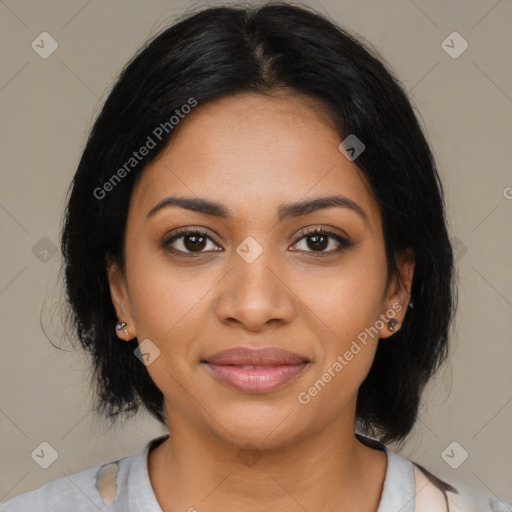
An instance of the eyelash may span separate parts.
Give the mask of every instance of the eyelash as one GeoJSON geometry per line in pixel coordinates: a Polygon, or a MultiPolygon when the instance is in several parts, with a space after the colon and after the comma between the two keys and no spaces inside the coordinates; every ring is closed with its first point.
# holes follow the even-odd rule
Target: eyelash
{"type": "MultiPolygon", "coordinates": [[[[301,241],[301,240],[314,235],[324,235],[337,241],[341,245],[337,248],[329,251],[302,251],[313,255],[313,257],[323,257],[338,253],[354,244],[337,234],[317,227],[304,230],[294,244],[295,245],[301,241]]],[[[168,248],[169,245],[176,240],[191,235],[205,237],[214,242],[215,244],[220,245],[219,242],[205,232],[195,228],[180,228],[170,237],[165,239],[162,245],[165,250],[174,255],[186,257],[199,257],[207,251],[191,252],[187,252],[168,248]]],[[[301,252],[300,250],[295,252],[301,252]]]]}

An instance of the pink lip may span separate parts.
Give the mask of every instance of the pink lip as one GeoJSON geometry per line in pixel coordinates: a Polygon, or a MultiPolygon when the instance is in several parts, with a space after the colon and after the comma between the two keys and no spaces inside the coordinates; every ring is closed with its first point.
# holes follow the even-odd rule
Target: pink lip
{"type": "Polygon", "coordinates": [[[273,347],[267,347],[256,349],[250,349],[243,347],[237,347],[214,354],[204,361],[209,369],[216,377],[240,391],[252,394],[270,392],[282,386],[296,377],[308,366],[309,360],[295,353],[273,347]]]}

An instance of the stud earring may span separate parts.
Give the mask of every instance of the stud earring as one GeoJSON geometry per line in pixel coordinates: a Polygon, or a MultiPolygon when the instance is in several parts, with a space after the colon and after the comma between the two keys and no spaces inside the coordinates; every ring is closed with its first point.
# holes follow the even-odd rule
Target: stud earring
{"type": "Polygon", "coordinates": [[[399,322],[397,319],[393,318],[391,319],[390,319],[388,323],[388,327],[389,331],[394,332],[395,330],[395,326],[399,324],[399,322]]]}
{"type": "Polygon", "coordinates": [[[125,322],[118,322],[116,328],[117,331],[121,331],[122,330],[126,336],[129,336],[129,332],[128,331],[125,327],[127,326],[127,323],[125,322]]]}

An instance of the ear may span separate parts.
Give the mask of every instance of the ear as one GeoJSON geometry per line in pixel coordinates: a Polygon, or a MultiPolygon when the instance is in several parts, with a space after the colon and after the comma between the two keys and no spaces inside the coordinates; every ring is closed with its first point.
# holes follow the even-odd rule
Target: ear
{"type": "Polygon", "coordinates": [[[106,271],[109,284],[112,302],[119,322],[124,322],[127,324],[122,330],[118,330],[116,325],[116,333],[119,338],[125,341],[128,341],[136,337],[136,328],[131,309],[131,300],[128,291],[124,274],[117,262],[110,258],[106,259],[106,271]]]}
{"type": "Polygon", "coordinates": [[[397,266],[400,275],[393,278],[389,285],[385,299],[384,304],[385,309],[382,313],[381,317],[384,321],[384,325],[379,334],[379,338],[388,338],[397,332],[401,327],[407,312],[410,300],[410,295],[413,279],[415,264],[415,258],[413,249],[408,248],[397,254],[396,261],[397,266]],[[399,323],[394,325],[394,330],[390,331],[388,327],[388,321],[394,317],[399,323]]]}

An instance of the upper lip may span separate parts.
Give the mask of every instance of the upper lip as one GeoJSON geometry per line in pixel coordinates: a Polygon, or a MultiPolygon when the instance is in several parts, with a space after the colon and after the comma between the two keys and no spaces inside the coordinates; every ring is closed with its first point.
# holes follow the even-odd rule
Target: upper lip
{"type": "Polygon", "coordinates": [[[275,347],[247,348],[248,347],[236,347],[221,351],[214,354],[205,359],[205,362],[217,365],[242,365],[269,366],[299,364],[302,364],[310,360],[298,354],[282,349],[275,347]]]}

